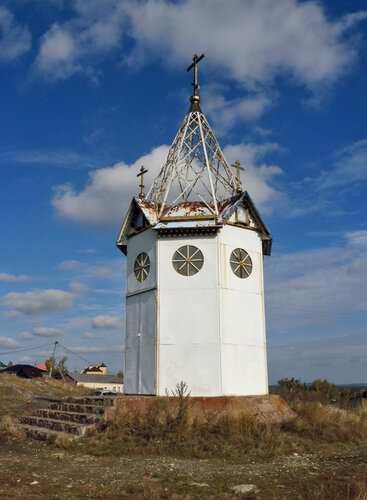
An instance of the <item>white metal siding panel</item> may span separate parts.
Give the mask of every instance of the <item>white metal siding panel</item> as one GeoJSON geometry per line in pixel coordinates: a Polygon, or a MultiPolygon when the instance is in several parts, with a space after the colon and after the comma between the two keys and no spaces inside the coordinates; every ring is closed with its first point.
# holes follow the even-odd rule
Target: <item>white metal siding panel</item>
{"type": "Polygon", "coordinates": [[[155,290],[128,297],[126,301],[126,315],[127,319],[126,336],[125,363],[125,392],[128,394],[155,394],[155,376],[156,334],[155,327],[156,305],[156,299],[155,290]]]}
{"type": "Polygon", "coordinates": [[[222,342],[225,343],[251,345],[264,345],[263,330],[264,326],[263,311],[263,298],[261,294],[247,293],[236,290],[222,289],[222,342]]]}
{"type": "Polygon", "coordinates": [[[221,396],[219,367],[220,349],[218,344],[212,345],[207,344],[203,345],[160,345],[160,372],[158,392],[159,395],[165,395],[167,390],[171,393],[175,388],[176,384],[183,381],[187,384],[192,396],[221,396]]]}
{"type": "Polygon", "coordinates": [[[267,380],[264,303],[263,288],[263,264],[261,240],[257,232],[238,227],[225,226],[220,234],[220,264],[221,342],[222,378],[222,389],[223,395],[251,395],[268,393],[267,380]],[[243,279],[238,278],[232,271],[229,263],[231,252],[236,248],[242,248],[248,252],[252,260],[253,268],[251,275],[243,279]]]}
{"type": "Polygon", "coordinates": [[[266,360],[264,350],[262,346],[247,346],[226,344],[222,346],[222,354],[223,376],[222,380],[223,388],[223,395],[262,395],[268,393],[266,369],[266,360]]]}
{"type": "Polygon", "coordinates": [[[156,263],[156,234],[153,230],[148,229],[126,240],[127,246],[127,255],[126,268],[127,280],[126,278],[127,286],[127,294],[156,286],[156,276],[157,272],[156,263]],[[142,282],[137,281],[134,275],[134,264],[137,257],[141,252],[145,252],[149,256],[151,268],[148,277],[142,282]]]}
{"type": "Polygon", "coordinates": [[[159,320],[159,335],[158,366],[159,394],[164,394],[166,388],[173,390],[177,382],[185,381],[188,385],[192,395],[217,396],[221,394],[220,383],[220,367],[219,318],[218,304],[219,300],[218,277],[218,261],[217,240],[216,236],[164,238],[158,240],[159,252],[159,287],[158,294],[160,307],[159,320]],[[200,271],[192,277],[183,276],[176,272],[172,265],[172,257],[177,248],[187,244],[195,246],[201,250],[204,256],[204,264],[200,271]]]}

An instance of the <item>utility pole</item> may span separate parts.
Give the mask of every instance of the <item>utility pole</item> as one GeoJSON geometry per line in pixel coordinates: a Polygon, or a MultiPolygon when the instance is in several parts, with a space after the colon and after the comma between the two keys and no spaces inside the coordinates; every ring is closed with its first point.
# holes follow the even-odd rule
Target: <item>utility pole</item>
{"type": "Polygon", "coordinates": [[[49,378],[51,378],[52,372],[52,358],[56,363],[55,356],[56,349],[58,342],[56,341],[55,340],[53,352],[50,362],[49,374],[49,378]]]}

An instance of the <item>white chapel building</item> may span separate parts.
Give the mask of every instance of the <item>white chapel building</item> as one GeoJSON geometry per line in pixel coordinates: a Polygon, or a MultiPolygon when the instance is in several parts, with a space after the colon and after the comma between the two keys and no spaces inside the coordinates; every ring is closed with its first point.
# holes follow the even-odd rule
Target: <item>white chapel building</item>
{"type": "Polygon", "coordinates": [[[145,197],[143,189],[139,197],[133,198],[116,244],[127,257],[125,376],[125,394],[164,395],[174,390],[177,383],[185,381],[192,396],[231,396],[262,395],[268,392],[263,275],[263,258],[270,255],[272,241],[270,233],[248,193],[242,190],[239,175],[239,162],[235,165],[237,172],[229,166],[199,104],[200,98],[197,93],[196,62],[194,57],[195,74],[194,93],[190,98],[191,106],[172,144],[165,162],[145,197]]]}

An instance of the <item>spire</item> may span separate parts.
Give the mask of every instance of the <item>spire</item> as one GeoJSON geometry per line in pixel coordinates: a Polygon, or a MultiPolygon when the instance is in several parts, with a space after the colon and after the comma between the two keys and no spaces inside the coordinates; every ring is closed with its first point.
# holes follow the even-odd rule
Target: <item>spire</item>
{"type": "Polygon", "coordinates": [[[191,106],[169,150],[166,162],[156,177],[147,195],[147,199],[155,204],[158,210],[157,216],[161,217],[166,208],[183,202],[199,201],[204,203],[214,215],[218,215],[218,205],[226,199],[236,194],[237,187],[236,180],[210,127],[199,105],[200,97],[197,93],[198,86],[197,81],[197,63],[204,58],[204,53],[199,57],[195,54],[193,62],[187,69],[188,71],[194,68],[194,93],[190,98],[191,106]]]}
{"type": "Polygon", "coordinates": [[[192,82],[192,85],[194,90],[193,94],[190,98],[191,105],[190,110],[191,111],[201,111],[199,104],[200,100],[200,96],[198,95],[197,91],[200,87],[197,82],[197,65],[205,56],[204,52],[199,58],[196,53],[193,58],[193,63],[187,68],[187,72],[194,68],[194,82],[192,82]]]}

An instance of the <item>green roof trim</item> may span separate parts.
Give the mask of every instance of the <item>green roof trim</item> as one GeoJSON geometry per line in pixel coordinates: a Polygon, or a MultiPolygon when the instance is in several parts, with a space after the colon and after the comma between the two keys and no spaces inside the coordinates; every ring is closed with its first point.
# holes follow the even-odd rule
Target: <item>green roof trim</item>
{"type": "Polygon", "coordinates": [[[0,363],[0,367],[3,368],[7,367],[7,365],[1,362],[0,363]]]}

